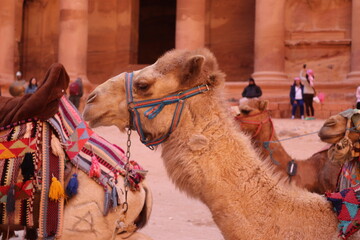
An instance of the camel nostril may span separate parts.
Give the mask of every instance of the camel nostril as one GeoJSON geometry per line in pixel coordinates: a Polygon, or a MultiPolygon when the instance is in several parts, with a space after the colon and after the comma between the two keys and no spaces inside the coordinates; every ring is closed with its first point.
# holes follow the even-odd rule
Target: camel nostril
{"type": "Polygon", "coordinates": [[[96,93],[92,93],[88,96],[87,101],[87,103],[90,103],[94,101],[97,96],[97,94],[96,93]]]}
{"type": "Polygon", "coordinates": [[[332,119],[327,120],[324,124],[324,127],[332,127],[336,125],[336,121],[332,119]]]}

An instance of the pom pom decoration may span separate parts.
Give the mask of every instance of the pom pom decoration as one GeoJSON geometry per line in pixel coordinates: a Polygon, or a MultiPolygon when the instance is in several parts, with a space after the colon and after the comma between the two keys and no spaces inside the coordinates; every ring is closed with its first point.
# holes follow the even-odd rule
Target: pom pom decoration
{"type": "Polygon", "coordinates": [[[65,195],[64,190],[62,185],[58,180],[57,178],[53,176],[52,178],[52,182],[50,186],[49,194],[49,198],[52,200],[58,200],[63,197],[65,197],[65,195]]]}
{"type": "Polygon", "coordinates": [[[95,155],[93,155],[92,158],[92,163],[90,168],[89,175],[90,177],[94,177],[99,178],[101,173],[100,165],[95,155]]]}
{"type": "Polygon", "coordinates": [[[77,175],[78,174],[74,173],[69,181],[69,182],[67,186],[65,191],[67,196],[71,198],[72,197],[76,195],[78,191],[78,187],[79,183],[78,182],[77,175]]]}

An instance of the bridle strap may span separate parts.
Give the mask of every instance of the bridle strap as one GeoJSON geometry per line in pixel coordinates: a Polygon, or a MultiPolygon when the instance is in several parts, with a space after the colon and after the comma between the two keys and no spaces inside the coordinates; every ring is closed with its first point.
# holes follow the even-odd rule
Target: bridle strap
{"type": "Polygon", "coordinates": [[[268,141],[271,141],[274,135],[274,126],[269,113],[268,110],[264,110],[266,111],[252,115],[244,116],[236,116],[236,118],[241,124],[243,123],[247,124],[258,125],[256,132],[252,135],[252,137],[256,137],[260,132],[262,128],[264,123],[270,122],[271,128],[271,132],[270,137],[268,141]],[[260,121],[252,120],[245,120],[254,117],[265,114],[268,116],[266,118],[260,121]]]}
{"type": "Polygon", "coordinates": [[[198,86],[179,93],[163,97],[164,98],[153,99],[138,101],[134,101],[133,96],[133,79],[134,73],[125,73],[125,83],[126,95],[127,103],[130,114],[130,127],[135,128],[138,133],[140,137],[141,142],[147,146],[152,149],[154,145],[155,146],[161,143],[167,139],[171,133],[175,130],[179,123],[184,105],[186,99],[196,95],[210,90],[207,84],[198,86]],[[162,110],[165,106],[174,103],[176,103],[172,121],[169,129],[167,133],[157,139],[153,140],[147,140],[142,127],[139,110],[137,109],[149,107],[144,113],[144,116],[150,119],[155,118],[162,110]]]}

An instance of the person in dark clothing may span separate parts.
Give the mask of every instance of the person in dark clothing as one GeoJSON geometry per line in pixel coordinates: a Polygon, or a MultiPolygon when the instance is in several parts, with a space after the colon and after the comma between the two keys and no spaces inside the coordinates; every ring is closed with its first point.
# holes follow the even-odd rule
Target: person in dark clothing
{"type": "Polygon", "coordinates": [[[260,87],[256,85],[254,80],[253,78],[249,78],[248,81],[249,81],[249,85],[246,87],[244,89],[242,93],[242,97],[249,98],[256,98],[261,96],[262,95],[262,91],[260,87]]]}
{"type": "Polygon", "coordinates": [[[293,85],[290,88],[290,102],[292,106],[292,117],[290,118],[294,119],[295,118],[295,114],[298,107],[300,108],[300,111],[301,119],[304,119],[304,102],[303,97],[304,87],[301,82],[301,79],[298,77],[296,77],[295,76],[293,85]]]}
{"type": "Polygon", "coordinates": [[[35,77],[32,77],[30,80],[28,85],[26,89],[25,90],[25,94],[29,94],[29,93],[31,94],[35,92],[37,90],[38,86],[37,81],[35,77]]]}
{"type": "Polygon", "coordinates": [[[79,109],[80,101],[80,100],[83,95],[83,86],[82,79],[78,77],[74,82],[69,85],[69,95],[70,93],[69,99],[77,109],[79,109]]]}

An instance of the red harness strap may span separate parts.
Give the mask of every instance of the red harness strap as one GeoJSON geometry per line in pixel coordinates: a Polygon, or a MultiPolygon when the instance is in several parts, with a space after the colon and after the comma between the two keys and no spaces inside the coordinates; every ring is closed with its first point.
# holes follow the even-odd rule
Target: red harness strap
{"type": "Polygon", "coordinates": [[[274,135],[274,128],[273,123],[270,116],[269,111],[265,110],[266,111],[252,115],[243,116],[239,115],[234,118],[240,122],[240,124],[247,124],[258,125],[256,132],[252,135],[252,138],[257,136],[260,132],[262,128],[264,123],[270,122],[271,126],[271,133],[270,137],[268,141],[271,141],[274,135]],[[266,118],[263,119],[259,121],[253,120],[247,120],[250,118],[256,117],[262,115],[266,115],[266,118]]]}

